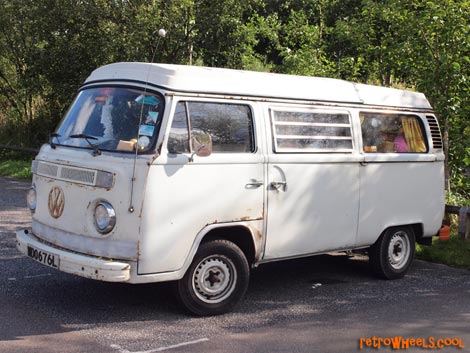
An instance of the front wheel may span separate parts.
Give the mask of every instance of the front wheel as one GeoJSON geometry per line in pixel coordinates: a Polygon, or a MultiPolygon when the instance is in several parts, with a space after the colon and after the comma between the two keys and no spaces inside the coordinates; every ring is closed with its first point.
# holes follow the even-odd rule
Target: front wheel
{"type": "Polygon", "coordinates": [[[377,241],[377,242],[369,248],[369,260],[372,270],[381,277],[387,279],[395,279],[403,277],[409,268],[413,260],[415,251],[415,238],[414,233],[411,227],[394,227],[386,230],[377,241]]]}
{"type": "Polygon", "coordinates": [[[249,279],[249,267],[248,262],[243,252],[234,243],[224,240],[213,240],[201,245],[184,277],[177,282],[177,294],[182,304],[191,312],[197,315],[203,316],[223,314],[231,310],[243,297],[248,287],[249,279]]]}

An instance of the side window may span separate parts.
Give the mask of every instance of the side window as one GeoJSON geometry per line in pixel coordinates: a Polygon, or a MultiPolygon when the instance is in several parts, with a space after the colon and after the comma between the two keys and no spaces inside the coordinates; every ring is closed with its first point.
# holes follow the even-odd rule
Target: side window
{"type": "Polygon", "coordinates": [[[186,108],[187,103],[183,102],[179,102],[176,107],[170,132],[169,136],[168,145],[168,151],[171,153],[181,153],[190,152],[189,143],[189,132],[188,125],[187,106],[186,108]]]}
{"type": "Polygon", "coordinates": [[[360,113],[360,117],[364,152],[369,153],[426,153],[428,150],[424,137],[423,127],[418,116],[412,115],[397,114],[371,113],[360,113]]]}
{"type": "Polygon", "coordinates": [[[213,153],[242,152],[249,153],[255,150],[254,142],[253,121],[251,111],[248,105],[205,102],[178,102],[169,137],[168,148],[171,153],[178,153],[191,152],[191,147],[189,143],[192,134],[199,132],[210,134],[212,139],[212,149],[213,153]]]}
{"type": "Polygon", "coordinates": [[[271,110],[272,123],[274,140],[274,152],[352,152],[353,148],[353,142],[350,118],[349,114],[345,112],[323,111],[314,112],[304,111],[271,110]]]}

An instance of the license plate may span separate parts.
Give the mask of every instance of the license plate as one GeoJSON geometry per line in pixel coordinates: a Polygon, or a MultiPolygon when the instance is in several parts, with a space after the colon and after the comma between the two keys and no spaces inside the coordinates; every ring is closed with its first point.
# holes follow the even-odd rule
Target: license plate
{"type": "Polygon", "coordinates": [[[28,246],[27,249],[27,255],[31,258],[47,266],[52,267],[57,269],[59,268],[59,264],[60,258],[59,256],[45,251],[34,248],[35,247],[28,246]]]}

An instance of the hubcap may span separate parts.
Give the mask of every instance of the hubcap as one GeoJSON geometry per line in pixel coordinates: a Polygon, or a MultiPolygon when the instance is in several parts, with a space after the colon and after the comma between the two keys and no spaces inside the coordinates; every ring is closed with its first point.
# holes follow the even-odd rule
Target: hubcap
{"type": "Polygon", "coordinates": [[[235,289],[236,281],[237,280],[235,266],[231,260],[221,255],[212,255],[202,260],[196,268],[193,274],[192,282],[194,291],[197,297],[204,302],[213,304],[221,302],[230,296],[235,289]]]}
{"type": "Polygon", "coordinates": [[[390,241],[388,249],[388,258],[391,265],[393,269],[398,270],[402,269],[407,263],[409,259],[411,251],[411,245],[407,233],[403,231],[394,233],[390,241]]]}

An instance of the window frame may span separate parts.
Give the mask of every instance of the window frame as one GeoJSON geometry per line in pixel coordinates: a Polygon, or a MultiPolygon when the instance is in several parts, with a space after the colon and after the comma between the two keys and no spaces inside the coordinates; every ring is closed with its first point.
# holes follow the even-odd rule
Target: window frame
{"type": "Polygon", "coordinates": [[[429,141],[429,135],[423,117],[425,118],[428,114],[417,112],[412,112],[392,110],[388,111],[381,110],[363,109],[358,109],[359,131],[358,135],[360,139],[360,153],[368,156],[381,155],[399,155],[406,156],[421,155],[425,155],[431,153],[431,147],[429,141]],[[364,140],[364,129],[362,128],[361,117],[362,114],[374,114],[393,117],[393,116],[402,118],[403,117],[415,117],[419,124],[421,131],[423,135],[423,140],[425,144],[426,148],[425,152],[392,152],[378,151],[374,152],[368,151],[367,153],[364,149],[365,145],[364,140]]]}
{"type": "MultiPolygon", "coordinates": [[[[74,97],[71,101],[65,113],[61,118],[54,130],[55,134],[59,131],[62,125],[67,118],[73,107],[82,93],[88,90],[107,88],[118,88],[139,91],[143,94],[150,94],[159,98],[159,102],[161,106],[159,110],[160,121],[157,129],[155,129],[149,144],[144,150],[136,150],[138,155],[150,155],[155,153],[157,143],[163,130],[162,129],[163,121],[167,108],[167,103],[163,93],[157,89],[140,86],[110,82],[107,81],[102,83],[85,85],[79,88],[74,97]]],[[[67,148],[86,150],[93,150],[94,148],[86,145],[80,146],[71,145],[60,143],[60,136],[59,139],[53,138],[54,145],[67,148]]],[[[135,155],[136,151],[131,151],[114,149],[109,149],[103,148],[98,145],[98,149],[103,152],[116,153],[131,155],[135,155]]],[[[142,126],[141,122],[139,121],[140,126],[142,126]]]]}
{"type": "Polygon", "coordinates": [[[284,106],[280,107],[272,105],[269,109],[269,121],[271,128],[273,148],[273,152],[277,154],[289,153],[310,154],[353,154],[356,148],[356,143],[355,139],[352,114],[349,110],[336,108],[332,109],[325,108],[289,107],[284,106]],[[350,136],[327,136],[323,135],[315,136],[287,135],[281,135],[277,133],[276,126],[300,126],[349,128],[350,136]],[[295,122],[291,122],[275,121],[275,112],[315,114],[344,115],[347,116],[349,123],[317,123],[295,122]],[[339,140],[351,141],[351,148],[308,148],[282,147],[278,145],[278,140],[279,136],[284,136],[284,139],[291,139],[332,140],[339,140]]]}
{"type": "Polygon", "coordinates": [[[192,97],[180,97],[174,102],[174,106],[169,123],[168,132],[168,137],[166,142],[166,146],[168,153],[173,155],[190,154],[193,152],[193,147],[191,143],[191,110],[189,106],[190,103],[226,105],[235,106],[242,106],[247,108],[249,118],[251,125],[251,149],[247,151],[212,151],[212,154],[218,155],[239,154],[255,154],[258,150],[257,135],[256,130],[257,130],[253,106],[247,102],[241,101],[230,101],[219,99],[196,99],[192,97]],[[187,132],[189,148],[189,152],[173,152],[168,148],[175,115],[177,107],[180,103],[184,105],[185,109],[186,123],[187,132]]]}

